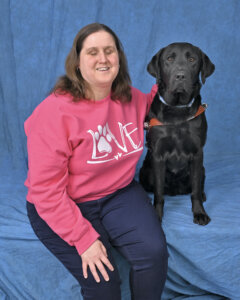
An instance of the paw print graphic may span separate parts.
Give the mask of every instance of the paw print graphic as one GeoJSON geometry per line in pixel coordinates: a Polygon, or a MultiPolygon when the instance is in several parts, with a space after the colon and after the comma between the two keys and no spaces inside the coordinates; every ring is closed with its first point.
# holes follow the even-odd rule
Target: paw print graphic
{"type": "Polygon", "coordinates": [[[98,131],[97,131],[94,133],[96,141],[97,141],[97,148],[100,153],[110,153],[112,152],[112,148],[110,144],[110,143],[112,140],[111,136],[107,133],[107,131],[106,126],[102,127],[101,125],[98,125],[98,131]]]}

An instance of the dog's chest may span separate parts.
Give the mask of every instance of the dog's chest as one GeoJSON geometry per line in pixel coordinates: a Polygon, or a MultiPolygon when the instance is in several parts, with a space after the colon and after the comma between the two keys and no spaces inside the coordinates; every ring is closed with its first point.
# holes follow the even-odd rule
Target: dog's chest
{"type": "Polygon", "coordinates": [[[165,159],[171,160],[175,163],[177,162],[174,160],[183,160],[185,161],[191,158],[195,154],[196,154],[201,147],[202,143],[203,133],[201,128],[193,128],[187,124],[172,126],[158,126],[154,128],[149,132],[147,140],[149,148],[150,148],[153,155],[160,156],[165,159]]]}

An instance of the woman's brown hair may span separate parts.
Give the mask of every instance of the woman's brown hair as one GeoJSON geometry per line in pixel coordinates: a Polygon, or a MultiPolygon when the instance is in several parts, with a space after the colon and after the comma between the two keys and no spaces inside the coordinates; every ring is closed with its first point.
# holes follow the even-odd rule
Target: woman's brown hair
{"type": "Polygon", "coordinates": [[[131,89],[130,87],[131,81],[128,70],[127,60],[123,50],[123,47],[120,41],[114,32],[107,26],[103,24],[96,23],[92,23],[82,28],[78,33],[75,38],[71,49],[66,59],[65,65],[66,75],[60,77],[52,90],[52,92],[60,94],[70,93],[73,97],[73,102],[78,102],[82,99],[86,99],[86,85],[84,80],[79,69],[79,57],[83,44],[84,40],[91,34],[100,31],[105,31],[112,35],[115,42],[119,57],[119,65],[120,65],[118,74],[112,84],[112,91],[111,96],[112,100],[119,100],[123,102],[127,102],[131,101],[131,89]]]}

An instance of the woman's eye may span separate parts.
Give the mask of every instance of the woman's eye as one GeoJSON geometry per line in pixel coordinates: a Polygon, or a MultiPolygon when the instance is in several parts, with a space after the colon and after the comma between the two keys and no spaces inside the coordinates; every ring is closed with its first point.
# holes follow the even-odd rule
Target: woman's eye
{"type": "Polygon", "coordinates": [[[93,56],[97,54],[97,52],[95,51],[88,53],[93,56]]]}
{"type": "Polygon", "coordinates": [[[109,55],[113,53],[114,51],[114,49],[108,49],[104,52],[108,55],[109,55]]]}

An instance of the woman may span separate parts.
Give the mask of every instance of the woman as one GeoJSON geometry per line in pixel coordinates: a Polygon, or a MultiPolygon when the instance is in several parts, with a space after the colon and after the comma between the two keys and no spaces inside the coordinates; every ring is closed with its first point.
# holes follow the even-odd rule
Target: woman
{"type": "Polygon", "coordinates": [[[157,89],[155,85],[150,95],[146,95],[131,86],[125,56],[120,41],[112,30],[103,24],[94,23],[82,28],[75,38],[72,48],[66,60],[66,75],[59,79],[50,95],[39,105],[25,123],[25,129],[28,140],[29,172],[26,184],[28,188],[27,203],[28,214],[32,227],[40,240],[65,266],[80,283],[84,299],[121,300],[119,273],[111,253],[111,247],[115,247],[129,262],[131,267],[130,280],[132,299],[139,300],[159,300],[165,283],[167,267],[167,254],[165,238],[156,214],[146,194],[139,184],[133,180],[137,163],[142,153],[144,140],[143,121],[157,89]]]}

